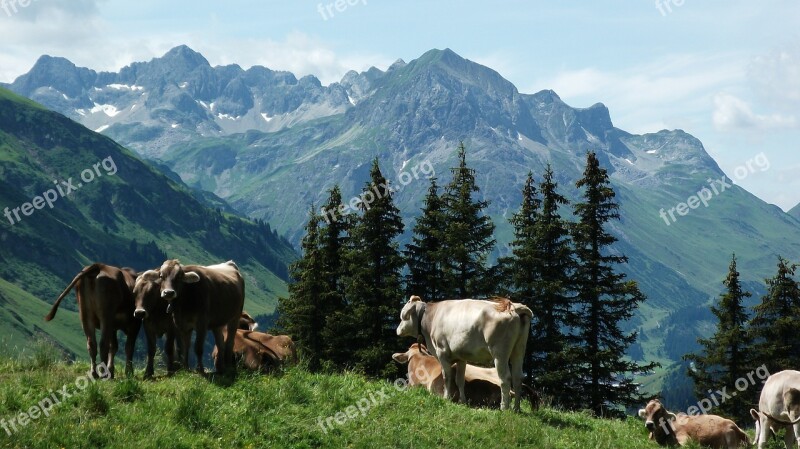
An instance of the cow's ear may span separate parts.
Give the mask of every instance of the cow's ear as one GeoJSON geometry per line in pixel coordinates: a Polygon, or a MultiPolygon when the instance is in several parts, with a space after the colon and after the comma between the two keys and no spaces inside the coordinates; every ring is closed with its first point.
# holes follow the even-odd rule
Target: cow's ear
{"type": "Polygon", "coordinates": [[[667,416],[670,421],[674,421],[677,420],[677,416],[673,413],[668,411],[667,416]]]}
{"type": "Polygon", "coordinates": [[[394,353],[392,356],[393,360],[394,360],[399,363],[403,364],[408,363],[409,359],[408,358],[407,353],[394,353]]]}
{"type": "Polygon", "coordinates": [[[644,409],[640,409],[638,412],[638,416],[643,419],[646,417],[646,410],[644,409]]]}
{"type": "Polygon", "coordinates": [[[158,271],[152,270],[148,270],[139,276],[139,278],[143,279],[145,281],[151,282],[155,282],[159,280],[160,279],[160,275],[158,271]]]}
{"type": "Polygon", "coordinates": [[[200,276],[199,274],[195,272],[190,271],[184,273],[183,282],[189,284],[196,283],[200,281],[200,276]]]}
{"type": "Polygon", "coordinates": [[[753,419],[757,421],[761,420],[760,419],[760,413],[755,409],[751,408],[750,410],[750,414],[753,419]]]}

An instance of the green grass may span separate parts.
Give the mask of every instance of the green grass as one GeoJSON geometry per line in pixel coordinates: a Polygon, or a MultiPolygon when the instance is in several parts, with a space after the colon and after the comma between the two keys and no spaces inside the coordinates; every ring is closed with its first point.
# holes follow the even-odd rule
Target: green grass
{"type": "Polygon", "coordinates": [[[319,447],[386,448],[498,448],[502,447],[627,449],[659,447],[648,439],[640,419],[606,420],[593,418],[584,413],[566,412],[543,408],[532,412],[525,403],[521,414],[483,409],[472,409],[437,398],[420,388],[398,389],[390,382],[370,380],[358,374],[312,374],[299,367],[280,374],[263,376],[241,371],[235,380],[204,378],[192,373],[181,373],[171,378],[159,377],[154,381],[142,381],[140,366],[134,378],[92,382],[80,380],[86,388],[78,389],[76,380],[85,378],[88,364],[42,361],[31,356],[18,359],[0,358],[0,418],[8,421],[66,386],[73,395],[50,410],[49,416],[40,416],[10,435],[0,429],[0,447],[50,448],[54,447],[177,448],[211,448],[224,447],[259,448],[315,448],[319,447]],[[318,423],[338,414],[341,424],[334,422],[326,432],[318,423]],[[355,406],[360,402],[365,411],[362,415],[355,406]],[[379,400],[381,389],[387,394],[379,400]],[[376,404],[364,405],[376,398],[376,404]]]}

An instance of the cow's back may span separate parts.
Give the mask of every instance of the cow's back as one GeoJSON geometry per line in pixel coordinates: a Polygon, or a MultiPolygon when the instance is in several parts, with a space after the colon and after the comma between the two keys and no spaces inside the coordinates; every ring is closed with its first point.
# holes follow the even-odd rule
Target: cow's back
{"type": "MultiPolygon", "coordinates": [[[[190,297],[198,298],[196,312],[208,314],[209,327],[217,327],[227,324],[234,318],[238,320],[242,313],[244,301],[244,281],[236,266],[229,263],[208,266],[190,265],[184,267],[184,271],[194,271],[201,275],[201,282],[186,285],[190,293],[190,297]]],[[[191,308],[189,301],[185,301],[183,306],[191,308]]]]}
{"type": "Polygon", "coordinates": [[[515,327],[520,323],[520,316],[514,312],[512,305],[510,311],[498,311],[496,302],[484,300],[465,299],[461,300],[450,300],[427,304],[426,315],[430,315],[429,326],[432,343],[436,351],[444,349],[450,353],[457,359],[475,363],[488,364],[494,361],[489,349],[491,346],[509,341],[511,336],[515,337],[519,330],[515,327]]]}
{"type": "Polygon", "coordinates": [[[743,433],[733,421],[714,415],[680,415],[675,422],[676,435],[679,442],[684,443],[690,440],[695,441],[704,446],[724,449],[728,447],[727,441],[747,441],[739,438],[746,438],[743,433]]]}

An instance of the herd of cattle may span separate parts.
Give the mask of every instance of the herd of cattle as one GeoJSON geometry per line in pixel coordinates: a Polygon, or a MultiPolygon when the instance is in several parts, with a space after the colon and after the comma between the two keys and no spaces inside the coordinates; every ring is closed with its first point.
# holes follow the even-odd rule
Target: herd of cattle
{"type": "MultiPolygon", "coordinates": [[[[246,368],[264,371],[297,361],[294,344],[289,336],[256,332],[256,322],[244,310],[244,281],[234,261],[211,266],[183,265],[178,260],[167,260],[158,269],[137,273],[133,270],[96,263],[84,268],[57,298],[45,320],[52,321],[63,298],[74,288],[93,372],[96,373],[97,344],[95,331],[100,330],[100,355],[112,379],[114,375],[114,356],[118,348],[117,330],[126,333],[126,374],[133,374],[134,345],[140,328],[144,327],[147,344],[147,362],[145,377],[153,377],[156,339],[166,335],[165,348],[168,375],[180,366],[187,367],[191,333],[195,332],[194,348],[199,372],[204,373],[203,352],[206,333],[211,330],[216,341],[212,357],[218,374],[234,368],[237,360],[246,368]],[[176,345],[181,361],[179,366],[174,362],[176,345]]],[[[536,395],[522,380],[522,366],[532,313],[528,307],[505,298],[486,300],[463,299],[427,303],[412,295],[401,311],[397,334],[424,340],[424,344],[415,342],[406,352],[392,355],[396,362],[408,365],[408,384],[422,386],[437,395],[476,406],[509,408],[511,399],[515,398],[514,409],[519,412],[521,398],[526,397],[534,408],[538,402],[536,395]]],[[[714,415],[671,414],[658,400],[652,400],[640,412],[651,439],[662,445],[684,445],[690,440],[714,448],[731,449],[750,445],[748,437],[733,421],[714,415]]],[[[762,390],[758,409],[750,410],[755,422],[757,448],[763,449],[770,434],[784,428],[786,448],[800,446],[800,371],[783,371],[768,377],[762,390]]]]}
{"type": "Polygon", "coordinates": [[[177,345],[182,367],[187,367],[191,332],[195,332],[195,351],[198,372],[204,373],[203,352],[206,333],[212,331],[215,341],[214,357],[216,371],[220,373],[234,366],[235,355],[240,357],[244,366],[253,369],[267,370],[274,366],[297,361],[294,345],[288,336],[275,336],[255,331],[256,322],[243,311],[244,297],[244,281],[235,263],[231,261],[213,266],[182,265],[176,260],[167,260],[156,270],[149,270],[140,274],[129,268],[120,268],[98,263],[85,267],[72,281],[56,300],[45,320],[52,321],[61,302],[71,289],[75,289],[81,323],[85,334],[93,373],[97,374],[96,362],[98,345],[95,331],[100,330],[100,360],[106,364],[110,378],[115,377],[114,357],[118,347],[117,330],[123,331],[126,336],[126,374],[133,374],[134,347],[140,328],[144,328],[147,344],[147,363],[145,377],[153,377],[157,337],[166,336],[164,351],[167,358],[167,371],[171,374],[177,369],[174,350],[177,345]]]}

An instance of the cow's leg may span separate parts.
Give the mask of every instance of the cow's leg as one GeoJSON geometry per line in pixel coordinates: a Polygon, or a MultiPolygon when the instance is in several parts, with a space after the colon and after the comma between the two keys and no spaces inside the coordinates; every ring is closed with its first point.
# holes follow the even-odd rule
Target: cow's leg
{"type": "MultiPolygon", "coordinates": [[[[109,349],[109,358],[108,362],[107,362],[109,366],[113,366],[115,357],[118,350],[118,334],[117,330],[112,330],[111,335],[109,349]]],[[[113,379],[113,373],[111,377],[113,379]]]]}
{"type": "Polygon", "coordinates": [[[794,426],[786,426],[785,429],[785,437],[784,435],[785,447],[788,449],[795,447],[795,433],[793,427],[794,426]]]}
{"type": "Polygon", "coordinates": [[[227,360],[225,351],[226,347],[225,342],[223,337],[222,328],[215,328],[212,330],[214,337],[217,356],[214,360],[216,374],[223,374],[226,364],[227,360]]]}
{"type": "Polygon", "coordinates": [[[466,361],[458,361],[455,365],[456,372],[455,373],[455,379],[456,385],[458,389],[460,402],[467,403],[467,399],[465,393],[465,377],[466,361]]]}
{"type": "Polygon", "coordinates": [[[792,426],[787,426],[786,435],[792,434],[793,439],[791,448],[792,447],[796,447],[800,448],[800,423],[792,426]],[[796,442],[797,446],[793,446],[796,442]]]}
{"type": "Polygon", "coordinates": [[[97,378],[96,371],[96,360],[98,351],[96,337],[96,330],[88,320],[84,320],[84,330],[87,341],[87,350],[90,358],[91,368],[91,374],[93,378],[97,378]]]}
{"type": "MultiPolygon", "coordinates": [[[[153,377],[154,373],[154,360],[156,349],[157,331],[150,325],[145,325],[145,333],[147,348],[147,360],[145,372],[144,377],[147,379],[153,377]]],[[[166,352],[166,346],[165,349],[166,352]]]]}
{"type": "Polygon", "coordinates": [[[507,357],[495,357],[494,360],[496,369],[501,382],[501,410],[505,410],[509,408],[510,402],[511,376],[507,357]]]}
{"type": "Polygon", "coordinates": [[[227,330],[227,337],[224,342],[225,356],[225,362],[226,366],[232,371],[230,372],[235,372],[237,366],[235,361],[234,354],[234,347],[236,335],[236,331],[238,326],[238,318],[228,323],[227,330]]]}
{"type": "Polygon", "coordinates": [[[203,354],[204,344],[207,332],[207,325],[204,323],[198,323],[198,326],[195,330],[195,341],[194,348],[197,361],[196,369],[198,373],[203,374],[205,373],[203,363],[203,354]]]}
{"type": "MultiPolygon", "coordinates": [[[[165,353],[167,360],[167,374],[172,375],[175,371],[175,350],[176,340],[174,332],[168,331],[165,338],[165,353]]],[[[155,342],[154,344],[154,350],[155,348],[155,342]]],[[[178,355],[180,356],[180,350],[178,355]]]]}
{"type": "Polygon", "coordinates": [[[179,332],[180,344],[181,348],[179,348],[181,353],[181,358],[182,368],[188,370],[189,366],[188,357],[190,345],[191,330],[180,330],[179,332]]]}
{"type": "MultiPolygon", "coordinates": [[[[454,379],[454,374],[449,356],[439,354],[439,360],[442,370],[443,381],[444,387],[444,397],[448,399],[453,400],[453,396],[454,392],[452,386],[454,379]]],[[[463,400],[463,398],[458,398],[459,400],[463,400]]]]}
{"type": "Polygon", "coordinates": [[[127,333],[126,334],[126,343],[125,347],[126,357],[126,364],[125,369],[126,377],[132,377],[134,373],[133,361],[135,346],[141,325],[141,323],[137,321],[135,324],[131,324],[127,333]]]}
{"type": "Polygon", "coordinates": [[[112,344],[112,340],[114,336],[112,331],[107,324],[103,325],[101,322],[100,337],[100,356],[102,363],[106,364],[106,368],[109,374],[109,378],[113,379],[114,375],[114,370],[113,357],[110,353],[110,349],[112,344]]]}

